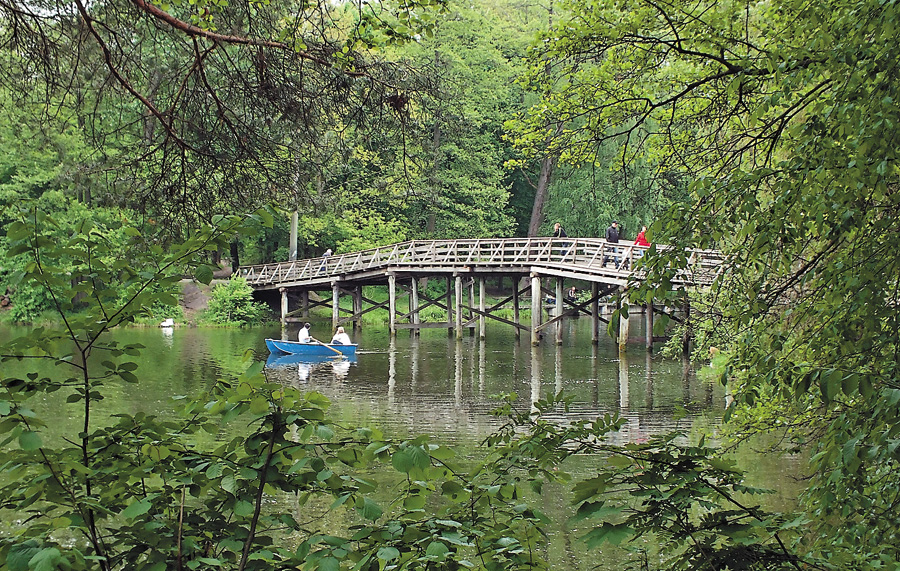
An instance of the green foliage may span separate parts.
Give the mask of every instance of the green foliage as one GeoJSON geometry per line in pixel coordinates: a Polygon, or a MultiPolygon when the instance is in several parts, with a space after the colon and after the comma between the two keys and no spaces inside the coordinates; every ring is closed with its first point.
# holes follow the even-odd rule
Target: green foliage
{"type": "Polygon", "coordinates": [[[690,271],[683,247],[723,249],[728,264],[709,292],[712,310],[695,329],[726,342],[715,368],[736,399],[728,414],[740,431],[791,426],[793,444],[807,442],[813,447],[812,476],[805,497],[810,522],[800,544],[809,557],[846,569],[893,569],[900,565],[895,491],[900,485],[897,438],[900,426],[893,395],[900,385],[897,355],[900,344],[900,321],[897,310],[900,240],[894,222],[900,214],[897,128],[900,118],[900,83],[893,80],[900,47],[890,39],[900,15],[896,3],[873,1],[751,4],[730,2],[668,3],[629,0],[621,3],[563,1],[560,20],[536,50],[528,79],[545,88],[519,143],[539,145],[547,125],[562,120],[574,125],[556,142],[572,162],[587,161],[608,141],[628,141],[622,161],[648,160],[689,183],[691,201],[673,205],[665,219],[653,226],[654,241],[674,246],[644,259],[650,280],[632,292],[633,300],[668,296],[677,273],[690,271]],[[554,86],[545,81],[547,64],[567,80],[554,86]],[[759,401],[780,403],[778,410],[759,401]]]}
{"type": "Polygon", "coordinates": [[[350,211],[345,214],[345,223],[348,227],[347,232],[348,236],[337,243],[336,253],[359,251],[376,247],[404,241],[406,240],[406,225],[403,221],[391,218],[385,218],[376,213],[368,214],[362,211],[350,211]]]}
{"type": "Polygon", "coordinates": [[[264,303],[253,301],[253,291],[244,277],[232,277],[227,282],[216,284],[211,292],[207,308],[203,316],[204,321],[217,324],[238,324],[242,325],[259,323],[267,317],[269,312],[264,303]]]}
{"type": "Polygon", "coordinates": [[[765,491],[745,486],[741,471],[730,461],[717,457],[714,450],[701,443],[697,446],[675,445],[675,434],[652,438],[647,444],[633,444],[610,450],[606,470],[600,472],[597,477],[578,483],[574,489],[578,510],[576,518],[602,521],[583,537],[590,547],[599,548],[605,543],[633,543],[639,560],[652,556],[659,559],[661,568],[676,570],[701,570],[737,569],[754,570],[794,569],[805,566],[822,566],[818,561],[802,561],[786,549],[785,541],[799,536],[806,521],[801,517],[789,520],[761,509],[752,497],[765,491]],[[653,553],[643,553],[636,539],[646,535],[652,540],[653,553]]]}
{"type": "MultiPolygon", "coordinates": [[[[124,226],[130,223],[132,213],[116,209],[102,208],[89,208],[83,204],[67,198],[58,190],[45,190],[33,203],[44,212],[52,214],[52,222],[45,225],[41,239],[55,243],[64,243],[85,228],[97,228],[108,242],[103,261],[109,263],[129,246],[130,237],[124,231],[124,226]]],[[[12,303],[9,313],[12,320],[20,322],[31,322],[47,311],[54,310],[54,302],[48,289],[42,283],[21,279],[31,259],[28,252],[13,250],[14,242],[4,235],[0,240],[0,252],[6,260],[0,270],[0,291],[10,290],[12,303]]],[[[25,195],[19,197],[0,208],[9,219],[9,228],[13,228],[17,212],[23,202],[30,202],[25,195]]],[[[70,274],[80,261],[74,252],[56,259],[58,271],[63,275],[70,274]]]]}

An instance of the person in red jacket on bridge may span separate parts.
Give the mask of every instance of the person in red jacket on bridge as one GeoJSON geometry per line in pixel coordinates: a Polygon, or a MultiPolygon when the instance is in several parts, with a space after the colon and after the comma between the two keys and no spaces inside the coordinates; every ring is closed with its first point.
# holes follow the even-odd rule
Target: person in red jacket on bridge
{"type": "Polygon", "coordinates": [[[649,247],[650,245],[645,236],[645,233],[647,229],[645,225],[643,225],[640,231],[634,241],[634,245],[641,246],[649,247]]]}

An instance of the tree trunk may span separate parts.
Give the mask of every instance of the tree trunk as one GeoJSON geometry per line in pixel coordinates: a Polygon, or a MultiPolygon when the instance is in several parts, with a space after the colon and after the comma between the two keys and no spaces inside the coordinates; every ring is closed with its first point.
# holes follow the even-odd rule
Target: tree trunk
{"type": "Polygon", "coordinates": [[[543,159],[541,163],[541,169],[536,188],[536,192],[527,234],[529,237],[536,236],[543,220],[544,212],[544,205],[548,196],[549,186],[556,163],[557,157],[553,156],[548,156],[543,159]]]}

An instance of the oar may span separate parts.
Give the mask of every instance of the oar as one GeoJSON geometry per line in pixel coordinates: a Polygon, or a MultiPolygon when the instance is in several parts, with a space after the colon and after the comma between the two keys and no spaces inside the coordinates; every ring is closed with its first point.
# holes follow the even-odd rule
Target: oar
{"type": "Polygon", "coordinates": [[[310,337],[310,340],[318,344],[327,348],[335,353],[342,358],[345,358],[345,355],[341,352],[335,349],[329,345],[322,342],[314,338],[310,337]]]}

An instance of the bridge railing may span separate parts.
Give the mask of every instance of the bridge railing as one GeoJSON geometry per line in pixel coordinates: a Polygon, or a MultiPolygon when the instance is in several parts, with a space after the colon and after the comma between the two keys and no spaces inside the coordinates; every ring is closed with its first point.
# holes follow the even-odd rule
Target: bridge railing
{"type": "MultiPolygon", "coordinates": [[[[416,240],[350,253],[292,261],[241,267],[239,272],[251,285],[262,286],[284,283],[326,280],[342,275],[389,268],[420,268],[424,271],[477,266],[521,267],[540,266],[628,277],[637,260],[650,248],[635,245],[630,240],[611,243],[599,238],[541,238],[434,240],[416,240]]],[[[689,269],[681,274],[682,280],[697,283],[710,283],[724,261],[720,252],[712,250],[691,250],[686,252],[689,269]]]]}

